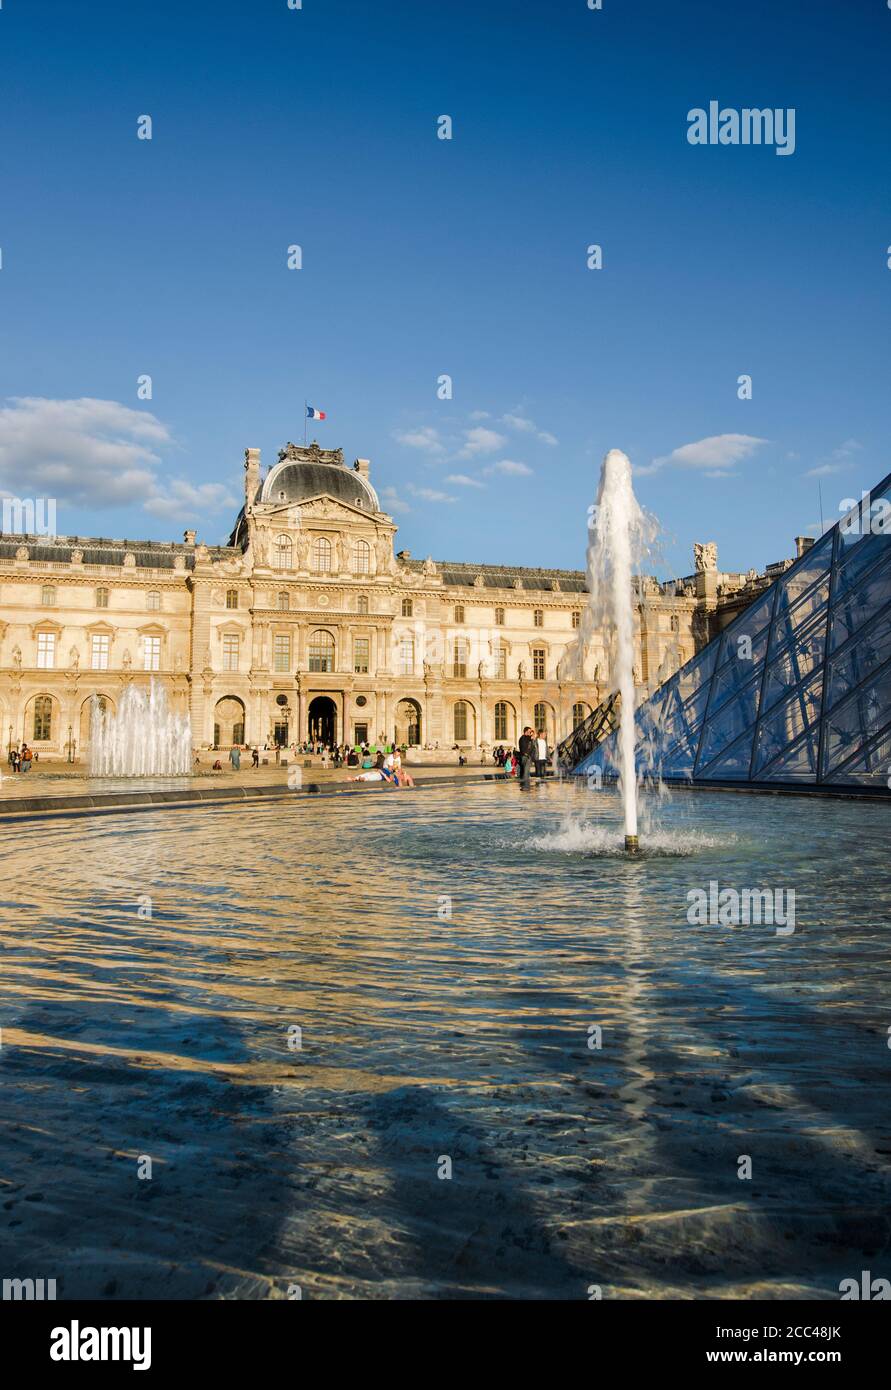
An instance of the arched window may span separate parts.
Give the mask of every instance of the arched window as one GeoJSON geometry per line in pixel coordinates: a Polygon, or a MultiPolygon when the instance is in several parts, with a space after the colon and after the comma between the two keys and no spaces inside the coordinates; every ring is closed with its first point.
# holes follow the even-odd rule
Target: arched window
{"type": "Polygon", "coordinates": [[[293,569],[293,544],[291,538],[286,535],[280,535],[277,540],[274,555],[276,569],[283,571],[293,569]]]}
{"type": "Polygon", "coordinates": [[[468,712],[466,702],[462,701],[458,701],[454,707],[454,738],[456,742],[461,742],[466,741],[467,737],[468,712]]]}
{"type": "Polygon", "coordinates": [[[331,571],[332,549],[330,540],[325,537],[316,537],[312,543],[312,571],[319,573],[327,573],[331,571]]]}
{"type": "Polygon", "coordinates": [[[584,722],[587,717],[587,707],[582,703],[577,703],[573,705],[572,717],[573,715],[573,729],[577,728],[584,722]]]}
{"type": "Polygon", "coordinates": [[[41,600],[42,606],[54,606],[56,602],[56,590],[54,586],[44,585],[41,591],[41,600]]]}
{"type": "Polygon", "coordinates": [[[361,615],[367,615],[369,611],[369,601],[367,595],[359,595],[357,601],[357,612],[361,615]]]}
{"type": "Polygon", "coordinates": [[[36,697],[34,705],[33,741],[47,741],[51,739],[52,713],[52,700],[50,696],[36,697]]]}
{"type": "Polygon", "coordinates": [[[508,706],[506,702],[496,702],[494,710],[494,736],[497,741],[505,741],[509,738],[508,729],[508,706]]]}
{"type": "Polygon", "coordinates": [[[335,644],[334,639],[331,633],[324,630],[317,630],[311,634],[309,645],[309,672],[334,672],[335,644]]]}
{"type": "Polygon", "coordinates": [[[96,588],[95,595],[96,608],[107,608],[109,604],[109,592],[108,588],[96,588]]]}
{"type": "Polygon", "coordinates": [[[232,609],[238,609],[238,589],[228,589],[226,592],[226,608],[231,610],[232,609]]]}
{"type": "Polygon", "coordinates": [[[277,596],[277,603],[278,611],[288,611],[290,606],[289,592],[285,591],[280,591],[277,596]]]}
{"type": "Polygon", "coordinates": [[[370,567],[370,547],[367,541],[363,539],[359,539],[354,543],[353,552],[353,571],[357,574],[365,574],[369,573],[370,567]]]}
{"type": "Polygon", "coordinates": [[[403,598],[401,605],[401,617],[413,617],[413,600],[410,598],[403,598]]]}
{"type": "Polygon", "coordinates": [[[547,731],[547,706],[540,702],[535,704],[533,714],[533,721],[536,732],[541,729],[547,731]]]}
{"type": "Polygon", "coordinates": [[[161,595],[159,591],[147,591],[146,599],[147,609],[151,611],[158,611],[161,607],[161,595]]]}

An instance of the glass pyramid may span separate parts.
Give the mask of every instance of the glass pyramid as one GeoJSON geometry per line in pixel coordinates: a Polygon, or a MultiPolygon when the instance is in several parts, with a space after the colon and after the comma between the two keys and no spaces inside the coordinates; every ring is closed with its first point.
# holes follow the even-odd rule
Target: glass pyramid
{"type": "MultiPolygon", "coordinates": [[[[727,627],[639,707],[635,715],[638,772],[701,785],[740,784],[768,787],[874,790],[888,795],[891,778],[891,479],[890,475],[739,615],[727,627]]],[[[611,735],[574,769],[581,775],[598,766],[607,777],[616,771],[616,734],[611,735]]]]}

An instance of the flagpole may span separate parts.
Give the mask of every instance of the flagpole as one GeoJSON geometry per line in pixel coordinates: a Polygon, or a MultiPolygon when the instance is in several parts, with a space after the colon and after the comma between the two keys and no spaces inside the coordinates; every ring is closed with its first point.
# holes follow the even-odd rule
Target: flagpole
{"type": "Polygon", "coordinates": [[[305,398],[304,403],[304,447],[306,446],[307,440],[307,402],[305,398]]]}

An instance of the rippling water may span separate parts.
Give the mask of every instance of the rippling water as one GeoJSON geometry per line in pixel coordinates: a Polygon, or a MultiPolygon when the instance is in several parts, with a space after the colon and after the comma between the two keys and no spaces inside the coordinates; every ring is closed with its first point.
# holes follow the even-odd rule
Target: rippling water
{"type": "Polygon", "coordinates": [[[285,1297],[298,1284],[306,1297],[585,1297],[596,1283],[605,1296],[837,1297],[838,1281],[865,1268],[889,1276],[890,1067],[888,809],[884,805],[696,793],[645,809],[639,861],[615,853],[623,834],[616,797],[554,785],[529,791],[499,783],[78,819],[5,827],[1,1001],[0,1275],[58,1278],[60,1297],[285,1297]],[[687,893],[708,884],[795,889],[796,932],[781,938],[771,926],[690,926],[687,893]],[[152,1159],[152,1179],[137,1178],[140,1155],[152,1159]],[[751,1157],[752,1180],[737,1177],[741,1155],[751,1157]]]}

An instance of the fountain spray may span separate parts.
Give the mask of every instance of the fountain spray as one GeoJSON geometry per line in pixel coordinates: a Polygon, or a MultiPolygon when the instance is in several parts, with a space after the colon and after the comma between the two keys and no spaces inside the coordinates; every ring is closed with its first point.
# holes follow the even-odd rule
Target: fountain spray
{"type": "Polygon", "coordinates": [[[638,853],[637,786],[634,752],[635,720],[634,657],[634,609],[632,595],[632,563],[639,562],[648,541],[652,538],[653,524],[641,509],[633,493],[630,461],[621,450],[611,449],[603,461],[596,503],[590,515],[587,575],[590,598],[582,625],[582,643],[598,628],[609,630],[612,640],[611,676],[621,698],[621,719],[618,737],[620,769],[619,788],[623,802],[626,852],[638,853]]]}

